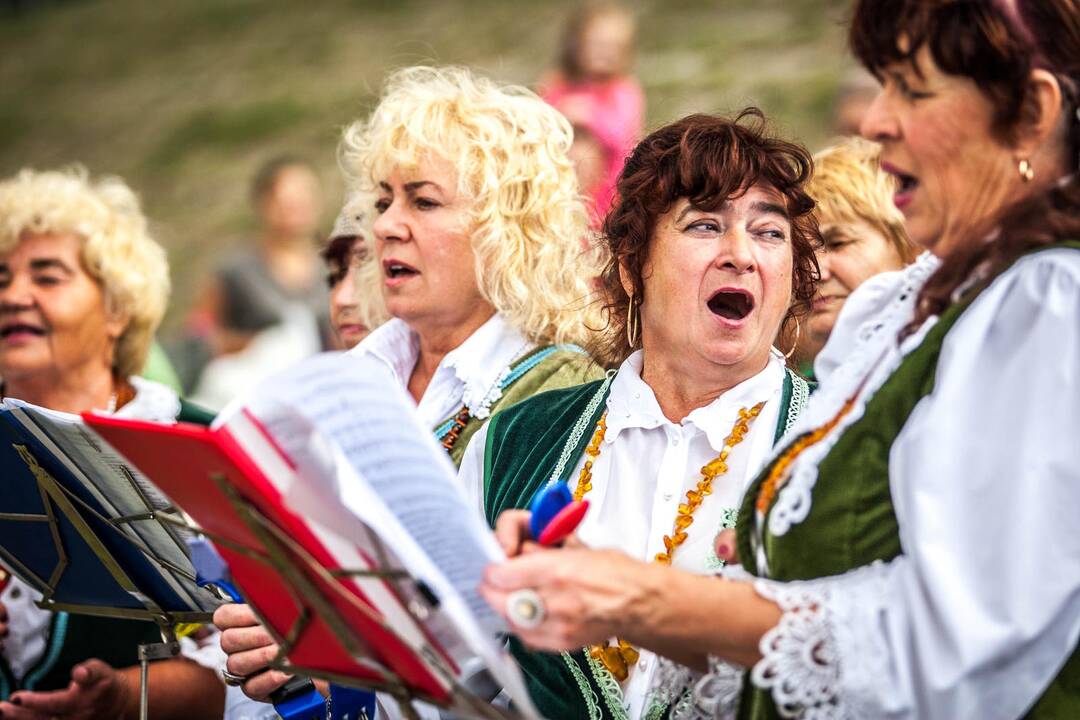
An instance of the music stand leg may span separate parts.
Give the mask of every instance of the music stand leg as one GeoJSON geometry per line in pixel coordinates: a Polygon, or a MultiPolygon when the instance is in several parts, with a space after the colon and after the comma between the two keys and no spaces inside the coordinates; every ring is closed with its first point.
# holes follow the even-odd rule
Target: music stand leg
{"type": "Polygon", "coordinates": [[[139,714],[140,720],[149,720],[148,710],[149,698],[148,694],[149,666],[150,661],[171,658],[179,655],[179,643],[174,640],[165,642],[148,644],[139,644],[138,649],[138,655],[140,663],[140,707],[139,714]]]}

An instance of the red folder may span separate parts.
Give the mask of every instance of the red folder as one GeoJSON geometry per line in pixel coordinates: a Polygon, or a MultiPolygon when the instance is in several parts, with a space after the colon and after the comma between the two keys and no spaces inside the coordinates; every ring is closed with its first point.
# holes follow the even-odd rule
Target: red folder
{"type": "Polygon", "coordinates": [[[286,507],[279,489],[282,473],[295,473],[295,467],[253,416],[243,412],[216,430],[182,423],[167,425],[88,414],[83,419],[194,519],[217,546],[248,602],[282,646],[281,666],[297,673],[348,684],[372,687],[443,703],[450,699],[452,682],[445,671],[459,672],[449,656],[412,613],[401,586],[380,573],[381,568],[362,547],[333,538],[286,507]]]}

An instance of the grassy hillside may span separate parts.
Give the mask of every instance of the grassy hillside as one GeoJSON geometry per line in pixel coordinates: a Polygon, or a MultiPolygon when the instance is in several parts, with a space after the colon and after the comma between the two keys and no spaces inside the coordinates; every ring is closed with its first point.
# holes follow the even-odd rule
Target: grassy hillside
{"type": "MultiPolygon", "coordinates": [[[[171,322],[180,316],[218,254],[249,234],[248,177],[264,157],[286,151],[310,156],[321,169],[332,202],[341,194],[333,155],[340,127],[369,108],[386,69],[421,62],[465,63],[508,81],[532,83],[549,64],[562,18],[574,3],[568,0],[71,0],[41,3],[35,11],[0,16],[0,174],[7,175],[26,165],[45,167],[79,161],[96,173],[119,173],[138,190],[172,261],[175,288],[171,322]]],[[[636,68],[647,92],[651,126],[696,111],[728,111],[749,103],[759,104],[781,127],[813,148],[828,138],[832,98],[838,80],[849,63],[842,26],[847,3],[841,0],[641,0],[629,3],[640,16],[640,49],[636,68]]]]}

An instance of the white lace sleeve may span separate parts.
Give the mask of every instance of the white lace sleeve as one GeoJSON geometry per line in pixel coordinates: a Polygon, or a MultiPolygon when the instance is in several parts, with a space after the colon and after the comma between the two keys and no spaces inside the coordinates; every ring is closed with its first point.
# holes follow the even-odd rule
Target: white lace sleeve
{"type": "Polygon", "coordinates": [[[888,662],[888,648],[876,633],[863,631],[875,626],[888,604],[890,567],[903,559],[890,564],[876,564],[836,578],[805,582],[783,583],[761,580],[755,581],[755,588],[760,595],[777,603],[783,612],[780,622],[763,636],[759,647],[763,657],[752,669],[751,678],[754,686],[770,691],[783,717],[819,720],[879,716],[881,712],[875,701],[874,682],[881,679],[888,662]]]}
{"type": "Polygon", "coordinates": [[[1080,501],[1080,445],[1075,438],[1080,422],[1080,323],[1080,252],[1057,248],[1026,257],[996,279],[972,304],[946,335],[937,365],[933,391],[917,404],[889,450],[889,484],[903,554],[891,561],[830,578],[786,585],[759,581],[755,587],[782,607],[782,620],[761,641],[762,658],[752,671],[751,682],[771,693],[786,715],[803,718],[882,717],[892,720],[1023,717],[1045,692],[1080,644],[1080,534],[1075,531],[1080,501]]]}
{"type": "Polygon", "coordinates": [[[709,657],[709,672],[702,674],[666,658],[659,658],[659,667],[654,678],[649,707],[671,707],[670,720],[734,720],[737,714],[745,672],[743,667],[709,657]]]}

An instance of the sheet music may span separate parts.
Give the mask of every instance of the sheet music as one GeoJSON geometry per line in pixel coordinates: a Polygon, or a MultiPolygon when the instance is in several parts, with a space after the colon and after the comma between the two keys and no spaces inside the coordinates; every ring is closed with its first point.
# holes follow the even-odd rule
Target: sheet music
{"type": "MultiPolygon", "coordinates": [[[[534,715],[518,670],[494,639],[506,629],[504,623],[477,592],[485,565],[505,558],[483,518],[468,503],[445,452],[416,417],[413,403],[383,365],[374,359],[324,353],[271,379],[243,404],[297,466],[300,477],[292,487],[279,487],[292,509],[344,537],[357,537],[357,518],[385,540],[412,575],[424,581],[440,600],[439,611],[446,613],[464,639],[516,701],[523,715],[534,715]]],[[[224,415],[241,411],[236,407],[226,410],[224,415]]],[[[228,426],[227,416],[218,420],[228,426]]]]}
{"type": "MultiPolygon", "coordinates": [[[[27,429],[35,434],[47,447],[52,446],[55,454],[87,488],[99,503],[116,517],[137,515],[169,506],[163,494],[133,467],[128,464],[108,443],[84,424],[79,416],[53,411],[14,399],[6,399],[4,403],[27,429]],[[133,482],[139,486],[138,491],[132,486],[133,482]]],[[[124,533],[132,533],[151,551],[162,576],[180,597],[191,603],[193,609],[211,612],[221,603],[213,595],[194,584],[195,571],[184,549],[182,539],[170,528],[156,520],[146,519],[119,526],[124,533]],[[160,566],[160,561],[164,561],[169,567],[160,566]]]]}
{"type": "Polygon", "coordinates": [[[502,621],[477,592],[485,565],[503,558],[500,548],[475,509],[471,508],[458,484],[452,465],[427,428],[421,427],[404,392],[381,364],[374,360],[326,354],[301,364],[278,377],[248,407],[284,447],[296,435],[292,432],[274,431],[274,421],[281,422],[286,417],[272,409],[272,403],[283,402],[310,422],[322,436],[332,441],[433,563],[465,601],[468,608],[492,634],[506,630],[502,621]]]}

